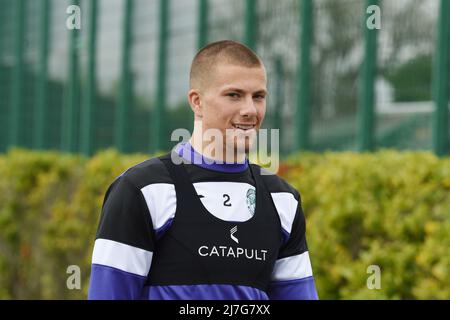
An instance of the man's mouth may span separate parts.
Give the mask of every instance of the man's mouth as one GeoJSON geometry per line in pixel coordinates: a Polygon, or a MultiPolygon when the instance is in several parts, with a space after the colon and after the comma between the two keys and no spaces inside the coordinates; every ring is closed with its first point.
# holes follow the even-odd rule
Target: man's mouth
{"type": "Polygon", "coordinates": [[[255,128],[256,126],[256,124],[232,124],[233,127],[237,129],[246,130],[250,130],[255,128]]]}

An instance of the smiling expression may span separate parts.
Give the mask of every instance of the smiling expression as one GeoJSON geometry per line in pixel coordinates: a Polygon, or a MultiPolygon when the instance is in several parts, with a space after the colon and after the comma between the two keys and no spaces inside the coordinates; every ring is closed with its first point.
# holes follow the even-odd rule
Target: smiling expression
{"type": "Polygon", "coordinates": [[[247,152],[253,140],[263,121],[266,110],[267,82],[265,69],[263,66],[253,67],[247,67],[234,64],[221,63],[214,66],[208,79],[208,83],[204,84],[202,89],[191,89],[189,93],[189,101],[194,112],[196,121],[201,121],[203,131],[210,129],[218,129],[224,137],[224,150],[232,148],[235,152],[240,144],[245,146],[245,151],[247,152]]]}

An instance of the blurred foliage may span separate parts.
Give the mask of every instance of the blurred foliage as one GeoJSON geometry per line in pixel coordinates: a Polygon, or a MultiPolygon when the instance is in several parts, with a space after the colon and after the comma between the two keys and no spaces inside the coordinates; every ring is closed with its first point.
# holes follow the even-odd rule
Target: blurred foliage
{"type": "Polygon", "coordinates": [[[307,223],[307,237],[320,299],[450,299],[450,158],[439,158],[429,153],[382,151],[373,154],[340,153],[306,154],[293,157],[284,164],[280,173],[301,192],[307,223]],[[381,269],[381,290],[369,290],[366,285],[369,275],[366,268],[371,265],[378,265],[381,269]]]}
{"type": "MultiPolygon", "coordinates": [[[[304,210],[307,218],[307,238],[320,299],[450,299],[450,158],[439,158],[429,153],[382,151],[373,154],[339,153],[303,153],[291,157],[281,165],[279,173],[301,192],[304,210]],[[381,269],[381,290],[369,290],[365,284],[369,276],[366,271],[369,265],[378,265],[381,269]]],[[[90,158],[53,152],[36,152],[14,149],[0,156],[0,279],[0,299],[85,299],[88,289],[92,249],[104,194],[111,182],[126,169],[146,159],[147,155],[121,155],[112,150],[103,151],[90,158]],[[70,265],[77,265],[81,268],[82,290],[69,290],[65,284],[69,275],[65,272],[70,265]]]]}
{"type": "Polygon", "coordinates": [[[83,298],[87,296],[90,268],[90,262],[96,230],[104,194],[110,183],[127,168],[146,159],[144,155],[121,156],[116,151],[105,151],[89,159],[79,156],[62,154],[55,152],[32,152],[21,150],[12,150],[0,158],[0,173],[2,177],[0,181],[0,299],[60,299],[83,298]],[[66,270],[69,265],[77,265],[81,268],[82,290],[69,290],[66,285],[67,275],[66,270]]]}
{"type": "Polygon", "coordinates": [[[399,66],[389,71],[387,75],[387,78],[394,87],[394,97],[395,101],[427,101],[432,100],[431,94],[432,72],[432,56],[420,56],[414,58],[399,66]],[[410,89],[414,87],[414,91],[410,89]]]}

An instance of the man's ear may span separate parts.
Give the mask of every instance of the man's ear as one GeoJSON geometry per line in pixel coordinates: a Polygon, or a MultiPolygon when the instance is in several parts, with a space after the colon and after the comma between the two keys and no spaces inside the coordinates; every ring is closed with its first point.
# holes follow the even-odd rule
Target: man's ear
{"type": "Polygon", "coordinates": [[[193,112],[194,112],[195,118],[202,118],[203,114],[202,103],[202,98],[200,93],[199,90],[195,89],[191,89],[188,93],[188,98],[189,104],[193,112]]]}

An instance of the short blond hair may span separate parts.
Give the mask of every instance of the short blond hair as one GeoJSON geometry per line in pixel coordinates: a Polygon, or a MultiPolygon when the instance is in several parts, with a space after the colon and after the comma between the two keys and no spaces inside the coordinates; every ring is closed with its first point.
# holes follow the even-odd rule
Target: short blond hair
{"type": "Polygon", "coordinates": [[[238,42],[230,40],[225,40],[211,43],[201,49],[195,56],[191,64],[190,77],[190,87],[191,89],[203,87],[205,83],[209,83],[209,75],[214,72],[212,69],[219,63],[227,63],[251,68],[254,67],[262,67],[263,64],[260,58],[248,47],[238,42]]]}

